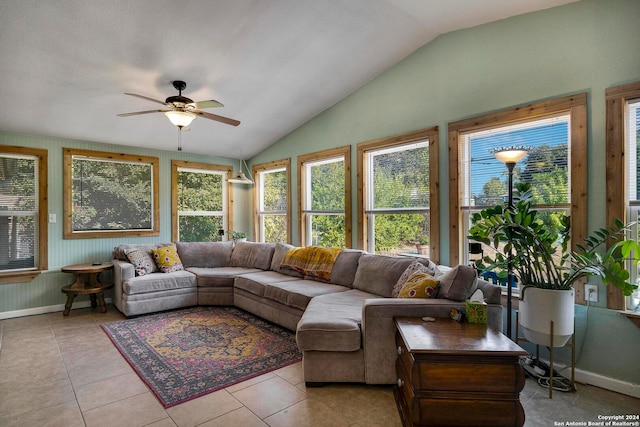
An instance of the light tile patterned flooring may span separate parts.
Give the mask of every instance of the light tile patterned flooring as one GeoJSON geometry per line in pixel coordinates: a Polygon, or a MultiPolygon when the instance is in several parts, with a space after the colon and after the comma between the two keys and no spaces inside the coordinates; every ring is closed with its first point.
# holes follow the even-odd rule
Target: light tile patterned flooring
{"type": "MultiPolygon", "coordinates": [[[[350,384],[332,384],[317,388],[305,388],[300,363],[295,364],[165,410],[111,343],[99,326],[102,323],[125,318],[112,306],[105,315],[90,309],[73,310],[66,319],[61,312],[10,319],[0,320],[0,427],[61,426],[116,427],[141,426],[166,427],[265,426],[400,427],[391,387],[350,384]]],[[[526,427],[553,426],[555,421],[597,421],[599,415],[638,414],[640,406],[640,400],[594,387],[578,385],[577,393],[554,393],[553,401],[548,399],[548,391],[528,379],[521,398],[526,414],[526,427]]]]}

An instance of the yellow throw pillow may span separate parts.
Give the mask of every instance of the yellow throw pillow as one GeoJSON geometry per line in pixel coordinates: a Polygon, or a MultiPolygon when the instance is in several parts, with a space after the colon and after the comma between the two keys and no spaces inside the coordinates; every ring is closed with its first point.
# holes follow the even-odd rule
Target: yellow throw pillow
{"type": "Polygon", "coordinates": [[[399,298],[430,298],[435,294],[439,281],[429,274],[421,272],[418,272],[413,274],[408,278],[406,283],[399,292],[399,298]]]}
{"type": "Polygon", "coordinates": [[[179,257],[175,246],[171,245],[167,245],[156,249],[152,249],[153,256],[159,270],[164,273],[169,273],[177,271],[183,270],[183,266],[179,257]]]}

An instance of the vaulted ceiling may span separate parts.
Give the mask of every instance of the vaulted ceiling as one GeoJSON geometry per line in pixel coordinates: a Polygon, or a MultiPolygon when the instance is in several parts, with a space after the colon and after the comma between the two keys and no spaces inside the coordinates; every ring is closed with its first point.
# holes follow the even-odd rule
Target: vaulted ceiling
{"type": "Polygon", "coordinates": [[[177,130],[162,113],[117,118],[118,113],[164,108],[156,103],[123,94],[129,92],[160,100],[178,94],[170,82],[183,79],[188,85],[183,95],[196,101],[214,99],[225,105],[205,111],[242,121],[238,128],[197,117],[181,140],[185,152],[235,158],[253,156],[441,34],[537,10],[569,3],[573,0],[155,0],[4,0],[0,1],[0,130],[6,131],[169,150],[177,149],[177,130]]]}

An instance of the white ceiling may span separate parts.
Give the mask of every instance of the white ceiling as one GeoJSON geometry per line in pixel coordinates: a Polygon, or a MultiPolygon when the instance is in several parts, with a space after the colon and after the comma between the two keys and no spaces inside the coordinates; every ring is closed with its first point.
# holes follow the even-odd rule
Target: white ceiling
{"type": "Polygon", "coordinates": [[[216,99],[226,106],[206,111],[240,120],[238,128],[197,117],[183,136],[183,151],[235,158],[255,155],[442,33],[568,3],[576,0],[161,0],[0,0],[0,130],[175,151],[177,144],[177,131],[161,113],[121,118],[118,113],[157,109],[163,106],[122,94],[127,91],[161,100],[177,93],[170,82],[177,79],[188,82],[183,95],[196,101],[216,99]]]}

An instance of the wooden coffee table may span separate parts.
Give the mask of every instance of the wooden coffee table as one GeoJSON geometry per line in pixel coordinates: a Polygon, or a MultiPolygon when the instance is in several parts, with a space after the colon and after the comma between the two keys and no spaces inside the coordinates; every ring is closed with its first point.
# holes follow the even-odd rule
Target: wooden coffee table
{"type": "Polygon", "coordinates": [[[509,426],[521,427],[524,423],[524,411],[519,399],[519,393],[524,387],[524,373],[519,363],[519,357],[527,355],[526,351],[501,333],[485,325],[454,322],[450,319],[438,318],[433,322],[426,322],[419,318],[396,318],[398,355],[396,366],[398,385],[393,389],[403,426],[488,426],[492,427],[509,426]]]}
{"type": "Polygon", "coordinates": [[[90,294],[91,307],[95,308],[99,304],[102,314],[107,311],[104,299],[104,291],[113,287],[113,285],[108,285],[102,284],[99,280],[99,273],[113,268],[112,263],[103,263],[99,264],[79,264],[62,267],[61,271],[75,274],[75,281],[72,285],[65,286],[60,290],[67,295],[67,301],[62,315],[68,316],[74,299],[78,294],[90,294]]]}

